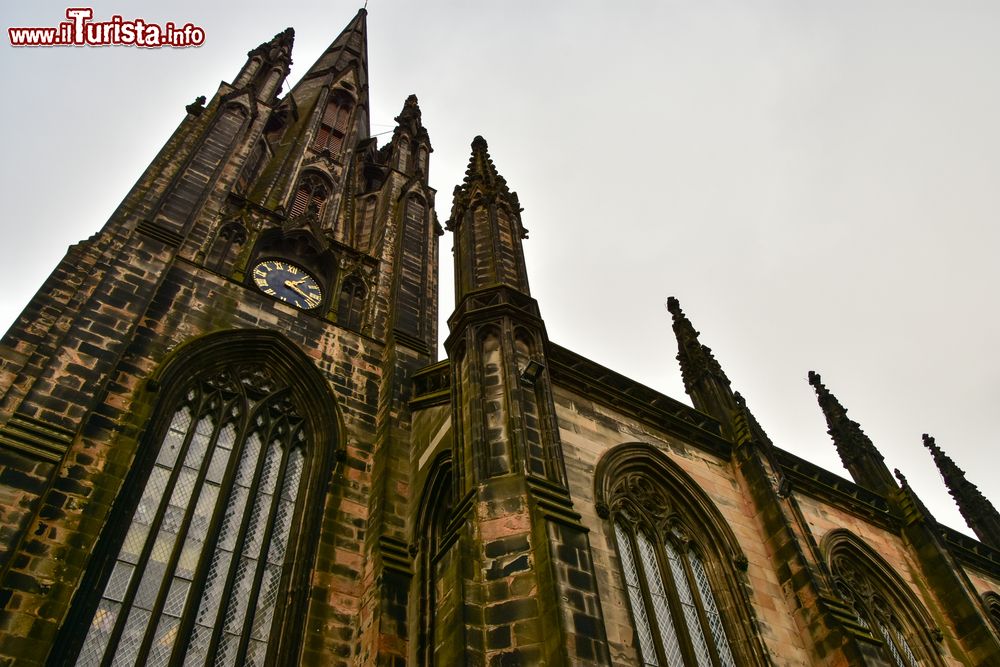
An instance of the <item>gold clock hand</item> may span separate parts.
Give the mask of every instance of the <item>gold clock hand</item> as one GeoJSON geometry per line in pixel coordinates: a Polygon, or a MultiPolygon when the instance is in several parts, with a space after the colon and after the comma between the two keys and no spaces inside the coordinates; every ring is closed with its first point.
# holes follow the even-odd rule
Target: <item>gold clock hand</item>
{"type": "Polygon", "coordinates": [[[309,299],[308,295],[298,288],[298,284],[291,281],[286,280],[284,284],[304,298],[309,299]]]}

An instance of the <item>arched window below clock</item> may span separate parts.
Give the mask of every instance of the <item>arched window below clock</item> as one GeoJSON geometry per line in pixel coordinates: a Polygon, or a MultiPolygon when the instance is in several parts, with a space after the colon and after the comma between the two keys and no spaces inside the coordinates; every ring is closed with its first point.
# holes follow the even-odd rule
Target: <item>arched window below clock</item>
{"type": "Polygon", "coordinates": [[[232,263],[242,246],[246,243],[248,238],[247,229],[240,220],[231,220],[220,227],[213,242],[206,261],[206,267],[220,273],[227,273],[232,267],[232,263]]]}
{"type": "Polygon", "coordinates": [[[305,510],[322,504],[332,461],[331,445],[336,439],[335,402],[325,380],[296,347],[275,333],[254,331],[212,333],[178,352],[159,374],[159,402],[142,438],[131,472],[119,494],[63,629],[56,662],[80,665],[123,664],[129,665],[202,664],[261,665],[279,655],[296,655],[303,630],[299,615],[287,611],[301,608],[315,546],[318,513],[305,510]]]}
{"type": "Polygon", "coordinates": [[[617,446],[602,457],[596,473],[597,513],[608,521],[606,530],[619,558],[621,583],[634,624],[634,648],[640,665],[678,667],[689,665],[720,667],[768,664],[762,644],[754,631],[745,558],[728,525],[707,495],[680,468],[650,444],[634,443],[617,446]]]}
{"type": "Polygon", "coordinates": [[[325,177],[315,172],[309,171],[302,175],[296,188],[289,212],[290,219],[308,214],[314,214],[317,218],[322,219],[327,201],[330,195],[331,188],[325,177]]]}
{"type": "Polygon", "coordinates": [[[853,608],[859,624],[866,628],[876,640],[882,641],[882,655],[895,667],[919,667],[925,665],[941,665],[931,633],[935,625],[894,569],[873,549],[862,540],[845,529],[837,529],[826,535],[823,542],[834,584],[841,598],[853,608]]]}
{"type": "Polygon", "coordinates": [[[339,298],[337,323],[344,327],[357,331],[361,328],[367,291],[363,282],[356,276],[352,275],[346,278],[343,283],[339,298]]]}

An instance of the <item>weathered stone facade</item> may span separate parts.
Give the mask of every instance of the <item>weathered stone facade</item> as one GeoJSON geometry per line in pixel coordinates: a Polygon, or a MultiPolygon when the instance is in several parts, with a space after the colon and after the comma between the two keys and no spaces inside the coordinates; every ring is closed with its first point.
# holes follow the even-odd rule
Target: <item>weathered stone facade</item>
{"type": "Polygon", "coordinates": [[[0,345],[0,664],[161,664],[566,665],[1000,665],[1000,537],[996,511],[931,438],[926,442],[979,541],[939,525],[902,478],[888,471],[877,449],[815,374],[809,374],[852,483],[774,446],[676,301],[669,302],[691,408],[548,341],[541,309],[529,292],[519,201],[495,168],[483,139],[476,137],[465,181],[457,187],[446,227],[455,237],[456,300],[443,360],[437,361],[438,221],[427,177],[431,146],[415,96],[406,99],[391,140],[380,148],[368,129],[366,27],[363,9],[288,95],[278,97],[291,62],[291,30],[254,49],[232,83],[195,105],[103,229],[70,250],[0,345]]]}

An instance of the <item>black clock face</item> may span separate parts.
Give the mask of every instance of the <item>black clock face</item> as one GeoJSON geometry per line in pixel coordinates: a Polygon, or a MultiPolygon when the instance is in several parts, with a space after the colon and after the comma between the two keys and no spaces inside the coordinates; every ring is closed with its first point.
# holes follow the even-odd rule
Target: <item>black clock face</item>
{"type": "Polygon", "coordinates": [[[253,281],[261,291],[301,309],[311,309],[318,306],[322,298],[322,290],[317,281],[309,274],[299,267],[281,260],[272,259],[259,262],[253,267],[253,281]]]}

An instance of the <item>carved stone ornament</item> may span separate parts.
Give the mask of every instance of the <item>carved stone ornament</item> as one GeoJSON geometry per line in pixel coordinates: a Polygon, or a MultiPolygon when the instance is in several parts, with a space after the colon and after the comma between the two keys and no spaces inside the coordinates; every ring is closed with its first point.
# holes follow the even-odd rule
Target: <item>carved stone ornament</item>
{"type": "Polygon", "coordinates": [[[201,113],[205,110],[206,96],[198,96],[193,103],[190,104],[185,107],[187,113],[196,117],[201,115],[201,113]]]}

